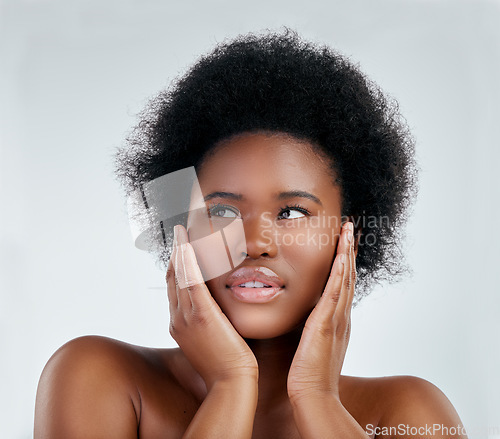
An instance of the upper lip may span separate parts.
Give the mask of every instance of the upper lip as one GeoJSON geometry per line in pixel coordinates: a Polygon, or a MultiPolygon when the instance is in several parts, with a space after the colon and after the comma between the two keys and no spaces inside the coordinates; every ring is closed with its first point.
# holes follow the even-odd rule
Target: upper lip
{"type": "Polygon", "coordinates": [[[274,271],[267,267],[259,266],[252,267],[247,265],[246,267],[241,267],[234,271],[227,279],[227,286],[232,287],[237,286],[250,281],[257,281],[263,283],[272,287],[281,288],[284,286],[284,282],[274,271]]]}

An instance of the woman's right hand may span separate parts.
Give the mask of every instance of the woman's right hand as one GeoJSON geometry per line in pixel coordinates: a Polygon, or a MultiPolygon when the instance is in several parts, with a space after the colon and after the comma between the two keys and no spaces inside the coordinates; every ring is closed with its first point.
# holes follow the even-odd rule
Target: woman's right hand
{"type": "Polygon", "coordinates": [[[223,313],[213,298],[204,282],[193,248],[188,241],[187,231],[181,226],[175,226],[174,231],[174,245],[167,272],[167,284],[170,312],[170,333],[182,350],[185,356],[205,381],[208,390],[218,381],[246,378],[258,379],[258,365],[254,354],[223,313]]]}

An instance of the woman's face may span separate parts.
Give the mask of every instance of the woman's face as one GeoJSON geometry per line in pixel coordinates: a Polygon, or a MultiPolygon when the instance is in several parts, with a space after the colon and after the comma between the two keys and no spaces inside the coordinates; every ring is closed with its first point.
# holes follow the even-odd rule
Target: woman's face
{"type": "MultiPolygon", "coordinates": [[[[241,336],[256,339],[273,338],[287,333],[303,323],[321,296],[329,275],[341,225],[341,189],[335,184],[328,162],[307,143],[286,135],[254,133],[241,135],[220,143],[204,161],[198,172],[199,183],[210,215],[214,220],[241,218],[247,250],[241,254],[242,263],[232,270],[205,282],[214,298],[241,336]]],[[[196,235],[196,221],[187,221],[190,240],[196,235]]],[[[197,255],[203,271],[203,260],[208,255],[197,255]]]]}

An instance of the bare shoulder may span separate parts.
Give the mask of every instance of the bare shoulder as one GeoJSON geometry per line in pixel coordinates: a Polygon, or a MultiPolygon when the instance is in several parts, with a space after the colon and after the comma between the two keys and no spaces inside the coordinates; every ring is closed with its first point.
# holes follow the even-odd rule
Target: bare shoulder
{"type": "Polygon", "coordinates": [[[343,387],[346,395],[346,407],[370,436],[375,437],[405,438],[410,437],[436,437],[466,438],[465,430],[455,409],[444,393],[435,385],[424,379],[412,376],[398,376],[371,378],[345,377],[343,387]]]}
{"type": "Polygon", "coordinates": [[[50,358],[44,370],[44,374],[47,368],[55,367],[63,361],[67,367],[68,362],[79,366],[82,359],[99,363],[104,367],[110,365],[110,361],[118,361],[123,360],[123,357],[133,357],[139,355],[143,355],[145,348],[127,343],[107,337],[94,335],[89,335],[76,338],[69,341],[60,347],[50,358]]]}
{"type": "Polygon", "coordinates": [[[174,386],[174,378],[169,374],[167,350],[147,348],[133,345],[109,338],[98,336],[83,336],[70,341],[58,349],[48,361],[41,375],[37,392],[35,411],[35,438],[56,437],[82,437],[137,438],[143,407],[143,397],[141,391],[147,394],[149,381],[153,382],[168,395],[168,387],[174,386]]]}
{"type": "Polygon", "coordinates": [[[57,350],[48,361],[41,375],[39,389],[43,390],[45,385],[56,382],[71,381],[67,384],[87,383],[101,381],[115,385],[119,383],[124,384],[127,380],[132,379],[139,365],[149,360],[153,361],[155,350],[134,345],[106,337],[91,335],[76,338],[66,343],[57,350]]]}

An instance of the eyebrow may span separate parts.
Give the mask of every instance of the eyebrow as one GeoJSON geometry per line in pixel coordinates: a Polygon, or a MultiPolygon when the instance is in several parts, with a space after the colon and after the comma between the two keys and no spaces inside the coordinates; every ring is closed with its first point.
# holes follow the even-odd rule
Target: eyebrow
{"type": "MultiPolygon", "coordinates": [[[[313,201],[323,207],[323,205],[320,199],[314,195],[306,191],[294,190],[279,193],[276,199],[283,200],[293,198],[305,198],[313,201]]],[[[235,200],[239,201],[243,199],[243,195],[229,192],[214,192],[205,196],[203,200],[207,201],[214,198],[222,198],[235,200]]]]}

